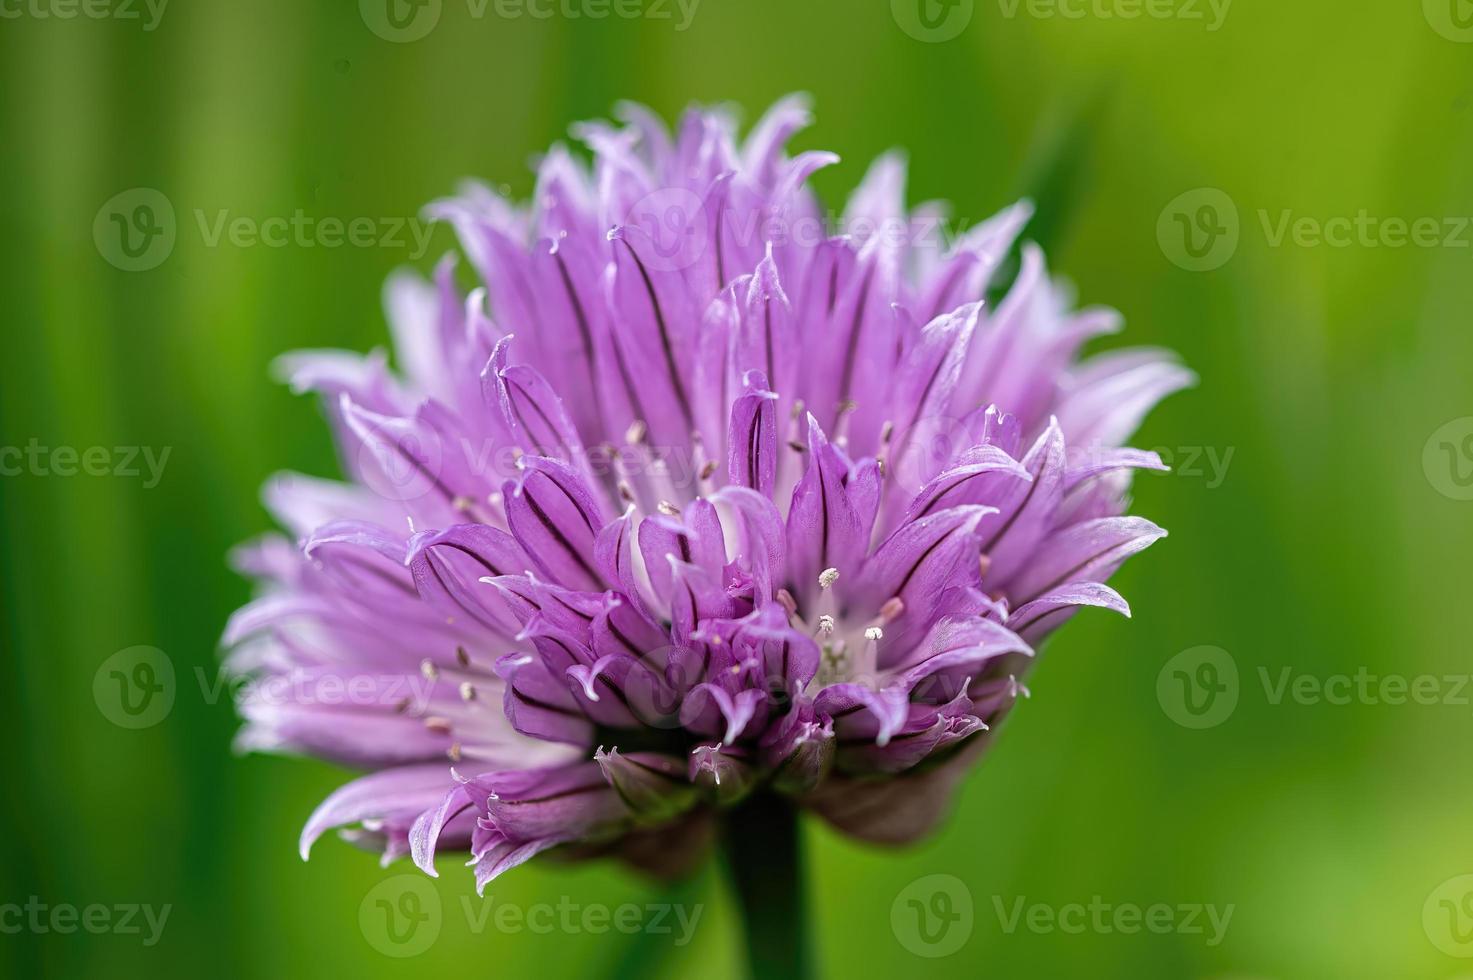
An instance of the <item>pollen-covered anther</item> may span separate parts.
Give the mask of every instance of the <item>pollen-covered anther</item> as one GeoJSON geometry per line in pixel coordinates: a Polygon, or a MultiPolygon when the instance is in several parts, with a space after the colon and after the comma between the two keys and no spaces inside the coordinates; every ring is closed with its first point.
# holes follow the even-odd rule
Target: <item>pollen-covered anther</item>
{"type": "Polygon", "coordinates": [[[829,615],[820,615],[818,622],[817,633],[821,636],[826,637],[832,634],[835,629],[835,621],[833,616],[829,615]]]}
{"type": "Polygon", "coordinates": [[[477,696],[476,690],[472,683],[468,681],[463,681],[459,686],[459,694],[463,701],[470,702],[475,700],[477,696]]]}
{"type": "Polygon", "coordinates": [[[453,762],[457,762],[461,761],[462,755],[462,750],[459,742],[451,744],[447,750],[447,757],[453,762]]]}
{"type": "Polygon", "coordinates": [[[876,626],[870,626],[865,629],[864,635],[867,640],[872,641],[878,641],[882,639],[884,635],[883,628],[876,626]]]}
{"type": "Polygon", "coordinates": [[[643,420],[636,419],[627,427],[624,438],[627,444],[632,445],[637,445],[643,442],[649,429],[643,420]]]}
{"type": "Polygon", "coordinates": [[[677,517],[681,516],[681,511],[677,506],[667,500],[662,500],[657,503],[657,508],[660,513],[666,516],[677,517]]]}
{"type": "Polygon", "coordinates": [[[420,665],[420,671],[423,677],[432,682],[438,680],[439,676],[439,671],[435,664],[429,659],[424,659],[420,665]]]}
{"type": "Polygon", "coordinates": [[[826,590],[833,586],[840,576],[840,571],[836,568],[830,567],[823,570],[820,574],[818,579],[820,588],[826,590]]]}

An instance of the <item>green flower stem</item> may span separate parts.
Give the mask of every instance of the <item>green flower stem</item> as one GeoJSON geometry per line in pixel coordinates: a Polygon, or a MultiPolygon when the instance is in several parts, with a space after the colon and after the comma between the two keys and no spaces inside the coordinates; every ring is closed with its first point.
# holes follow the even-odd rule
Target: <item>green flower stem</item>
{"type": "Polygon", "coordinates": [[[726,867],[740,906],[748,955],[749,976],[763,980],[807,980],[814,975],[798,812],[788,799],[761,790],[726,816],[722,828],[722,843],[726,867]]]}

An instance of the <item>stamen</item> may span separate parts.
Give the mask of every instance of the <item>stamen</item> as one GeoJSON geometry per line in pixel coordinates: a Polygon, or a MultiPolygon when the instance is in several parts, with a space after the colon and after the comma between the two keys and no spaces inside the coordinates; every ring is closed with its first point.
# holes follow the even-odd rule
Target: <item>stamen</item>
{"type": "Polygon", "coordinates": [[[906,607],[902,597],[894,596],[883,604],[880,610],[880,620],[883,625],[888,625],[900,617],[904,612],[906,607]]]}
{"type": "Polygon", "coordinates": [[[673,517],[679,517],[681,513],[680,509],[670,502],[662,499],[657,505],[657,509],[662,515],[673,517]]]}
{"type": "Polygon", "coordinates": [[[452,732],[452,724],[446,719],[439,716],[429,716],[424,721],[425,728],[437,734],[448,735],[452,732]]]}
{"type": "Polygon", "coordinates": [[[439,675],[437,666],[429,659],[425,659],[421,662],[420,669],[421,673],[427,680],[434,681],[438,680],[439,675]]]}
{"type": "Polygon", "coordinates": [[[470,664],[470,659],[468,654],[463,646],[457,646],[456,651],[456,655],[457,663],[462,667],[468,667],[470,664]]]}
{"type": "Polygon", "coordinates": [[[826,637],[832,634],[835,628],[835,621],[833,616],[827,615],[821,615],[819,618],[817,631],[820,636],[826,637]]]}
{"type": "Polygon", "coordinates": [[[829,567],[820,573],[819,580],[820,589],[828,590],[840,577],[840,573],[837,568],[829,567]]]}
{"type": "Polygon", "coordinates": [[[644,441],[648,431],[646,423],[642,420],[636,419],[630,425],[626,431],[625,436],[625,442],[631,445],[636,445],[644,441]]]}
{"type": "Polygon", "coordinates": [[[876,626],[872,626],[865,629],[864,635],[867,640],[872,641],[878,641],[882,639],[884,635],[882,628],[876,626]]]}
{"type": "Polygon", "coordinates": [[[984,553],[979,555],[978,565],[980,575],[985,577],[988,573],[990,569],[992,561],[990,555],[984,553]]]}
{"type": "Polygon", "coordinates": [[[471,682],[466,681],[459,684],[459,693],[463,701],[470,702],[476,699],[477,693],[475,688],[471,682]]]}

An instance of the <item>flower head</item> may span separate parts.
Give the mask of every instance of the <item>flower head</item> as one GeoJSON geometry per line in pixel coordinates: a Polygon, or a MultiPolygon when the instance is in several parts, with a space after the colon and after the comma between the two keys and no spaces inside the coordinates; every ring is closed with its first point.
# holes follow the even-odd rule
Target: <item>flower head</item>
{"type": "Polygon", "coordinates": [[[935,233],[936,207],[907,212],[899,158],[877,161],[832,229],[807,181],[833,154],[784,152],[789,136],[809,121],[800,98],[776,105],[742,142],[726,115],[692,110],[671,135],[641,107],[622,106],[623,126],[590,122],[576,131],[594,153],[591,169],[559,146],[541,161],[534,201],[524,209],[479,186],[431,210],[455,226],[480,286],[463,295],[450,257],[429,282],[400,274],[386,288],[398,371],[380,354],[296,353],[281,362],[293,387],[322,394],[351,482],[279,476],[266,489],[267,505],[300,543],[273,536],[241,550],[238,564],[267,587],[228,627],[234,667],[259,679],[292,679],[289,698],[262,683],[243,704],[245,748],[298,751],[370,771],[325,800],[303,831],[302,852],[329,827],[392,858],[407,853],[431,875],[436,848],[469,849],[479,884],[547,849],[611,854],[665,869],[700,852],[710,815],[752,793],[784,793],[847,832],[872,840],[907,840],[927,830],[992,728],[1026,691],[1020,680],[1038,643],[1083,605],[1129,611],[1106,581],[1125,559],[1165,534],[1147,520],[1123,515],[1131,470],[1162,467],[1156,455],[1120,447],[1153,404],[1191,379],[1169,356],[1139,350],[1075,361],[1083,342],[1117,328],[1113,312],[1074,309],[1031,245],[996,310],[983,303],[1030,212],[1020,203],[946,244],[935,233]]]}

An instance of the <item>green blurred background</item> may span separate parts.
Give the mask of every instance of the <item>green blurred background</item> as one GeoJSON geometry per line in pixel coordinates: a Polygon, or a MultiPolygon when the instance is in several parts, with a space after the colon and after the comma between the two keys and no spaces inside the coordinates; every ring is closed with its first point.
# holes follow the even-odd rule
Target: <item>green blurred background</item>
{"type": "MultiPolygon", "coordinates": [[[[224,565],[227,548],[268,528],[256,489],[276,469],[337,472],[319,410],[270,381],[267,363],[286,348],[385,344],[379,286],[411,247],[206,247],[193,214],[407,217],[469,175],[530,192],[529,156],[626,97],[671,116],[692,100],[735,102],[750,119],[784,92],[811,91],[818,123],[796,145],[834,149],[846,159],[818,183],[838,203],[876,153],[901,145],[912,158],[911,201],[949,197],[959,218],[975,223],[1023,193],[1042,194],[1038,234],[1085,300],[1122,309],[1130,342],[1177,348],[1202,381],[1155,412],[1135,444],[1171,450],[1184,471],[1137,481],[1137,509],[1172,532],[1118,577],[1136,618],[1084,614],[1055,639],[995,752],[973,773],[945,830],[915,850],[876,852],[809,825],[817,940],[826,977],[947,969],[1005,977],[1450,977],[1473,972],[1433,890],[1473,868],[1473,707],[1444,681],[1442,704],[1274,704],[1258,673],[1467,675],[1473,509],[1439,444],[1473,430],[1472,233],[1436,247],[1272,243],[1261,216],[1444,218],[1473,215],[1473,45],[1458,27],[1461,0],[1235,2],[1218,25],[1204,0],[1174,16],[1129,19],[978,0],[960,36],[935,44],[908,35],[888,0],[702,0],[687,31],[673,19],[506,18],[446,0],[436,29],[412,44],[384,41],[347,0],[172,0],[152,31],[142,20],[53,17],[67,0],[0,1],[1,445],[172,447],[162,479],[22,474],[0,478],[4,657],[0,902],[172,904],[161,942],[125,935],[0,934],[4,975],[76,977],[554,976],[737,976],[739,941],[718,874],[709,872],[676,897],[706,907],[692,943],[615,935],[473,933],[460,910],[473,882],[450,861],[436,885],[446,913],[437,942],[414,960],[381,956],[359,931],[359,902],[384,875],[371,857],[330,839],[304,865],[295,844],[304,817],[344,776],[319,762],[231,755],[232,706],[199,690],[196,667],[214,683],[222,623],[249,591],[224,565]],[[1221,944],[1201,935],[1005,930],[997,905],[1090,903],[1202,903],[1235,908],[1221,944]],[[93,218],[113,195],[137,186],[160,190],[178,211],[178,244],[157,269],[120,271],[94,247],[93,218]],[[115,727],[93,701],[93,676],[112,653],[141,643],[165,650],[179,677],[172,713],[141,731],[115,727]],[[1229,651],[1242,679],[1236,711],[1214,728],[1178,726],[1157,699],[1157,674],[1176,653],[1205,643],[1229,651]],[[891,923],[892,904],[912,881],[941,872],[965,881],[974,915],[964,946],[946,960],[919,959],[891,923]],[[1201,186],[1225,191],[1241,215],[1241,239],[1230,261],[1209,272],[1182,269],[1156,231],[1168,201],[1201,186]]],[[[494,883],[496,902],[657,903],[662,891],[609,865],[531,866],[494,883]]],[[[421,270],[452,243],[441,228],[421,270]]]]}

